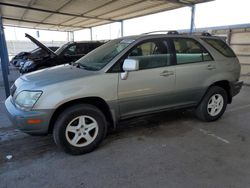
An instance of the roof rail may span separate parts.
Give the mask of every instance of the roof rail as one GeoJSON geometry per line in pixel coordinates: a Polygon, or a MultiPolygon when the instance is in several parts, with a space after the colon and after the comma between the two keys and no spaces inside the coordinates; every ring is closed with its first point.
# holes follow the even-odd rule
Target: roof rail
{"type": "Polygon", "coordinates": [[[208,32],[202,32],[202,34],[200,35],[205,36],[213,36],[208,32]]]}
{"type": "Polygon", "coordinates": [[[162,33],[170,35],[177,35],[180,33],[178,31],[172,30],[171,31],[167,30],[161,30],[159,31],[155,31],[144,33],[141,34],[143,35],[157,33],[162,33]]]}
{"type": "Polygon", "coordinates": [[[157,33],[165,33],[165,34],[169,31],[165,30],[161,30],[159,31],[153,31],[145,33],[142,33],[142,35],[150,34],[157,33]]]}
{"type": "Polygon", "coordinates": [[[178,35],[179,33],[180,32],[174,30],[172,31],[168,31],[168,33],[166,34],[171,35],[178,35]]]}

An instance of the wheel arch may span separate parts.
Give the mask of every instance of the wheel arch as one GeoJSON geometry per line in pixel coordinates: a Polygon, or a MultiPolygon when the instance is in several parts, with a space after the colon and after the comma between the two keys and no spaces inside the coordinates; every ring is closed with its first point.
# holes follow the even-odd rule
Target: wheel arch
{"type": "Polygon", "coordinates": [[[225,89],[226,93],[227,91],[228,101],[229,105],[232,101],[231,89],[230,82],[226,80],[221,80],[223,81],[218,81],[212,84],[211,86],[218,86],[224,89],[225,89]]]}
{"type": "Polygon", "coordinates": [[[59,115],[67,108],[74,105],[81,104],[89,104],[94,106],[101,110],[107,119],[108,125],[109,127],[114,128],[115,126],[115,119],[112,115],[109,105],[107,104],[105,100],[99,97],[87,97],[85,98],[81,98],[68,101],[62,104],[58,107],[56,109],[51,117],[49,124],[48,133],[52,133],[53,131],[54,125],[59,115]]]}
{"type": "Polygon", "coordinates": [[[226,91],[228,98],[228,103],[230,104],[232,102],[232,98],[231,89],[230,82],[227,80],[219,80],[221,81],[217,81],[211,84],[207,89],[202,98],[203,100],[203,98],[211,87],[213,86],[217,86],[222,88],[226,91]]]}

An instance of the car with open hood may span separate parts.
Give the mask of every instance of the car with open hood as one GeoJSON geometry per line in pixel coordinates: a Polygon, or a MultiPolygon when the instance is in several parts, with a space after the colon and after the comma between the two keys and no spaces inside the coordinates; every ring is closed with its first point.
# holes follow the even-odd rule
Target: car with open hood
{"type": "Polygon", "coordinates": [[[30,72],[54,66],[73,62],[77,60],[91,51],[100,46],[105,42],[97,41],[89,41],[69,42],[67,43],[62,46],[54,52],[43,44],[28,34],[24,35],[28,38],[46,53],[46,55],[41,57],[40,56],[27,59],[24,64],[20,68],[20,73],[24,74],[30,72]]]}
{"type": "MultiPolygon", "coordinates": [[[[17,67],[22,66],[28,59],[41,58],[47,55],[47,53],[42,49],[38,47],[31,51],[27,52],[20,52],[11,59],[10,63],[17,67]]],[[[54,52],[60,47],[54,46],[49,46],[48,48],[54,52]]]]}

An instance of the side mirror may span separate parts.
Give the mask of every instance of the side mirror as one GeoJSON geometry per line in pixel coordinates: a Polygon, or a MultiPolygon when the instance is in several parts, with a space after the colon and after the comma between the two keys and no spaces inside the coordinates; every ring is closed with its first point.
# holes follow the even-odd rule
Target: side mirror
{"type": "Polygon", "coordinates": [[[128,76],[128,73],[132,71],[136,71],[139,70],[139,61],[135,59],[125,59],[124,63],[123,64],[123,70],[126,71],[121,73],[121,78],[122,80],[126,80],[128,76]]]}
{"type": "Polygon", "coordinates": [[[123,70],[126,72],[135,71],[139,70],[139,61],[135,59],[125,59],[124,63],[123,64],[123,70]]]}

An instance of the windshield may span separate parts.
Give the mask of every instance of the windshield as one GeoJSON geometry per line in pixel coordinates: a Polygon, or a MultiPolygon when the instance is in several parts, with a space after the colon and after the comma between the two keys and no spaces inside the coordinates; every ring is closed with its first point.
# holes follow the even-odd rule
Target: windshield
{"type": "Polygon", "coordinates": [[[88,54],[77,61],[76,64],[78,64],[79,67],[84,68],[88,70],[92,70],[96,71],[100,70],[104,67],[112,60],[130,44],[135,40],[125,39],[115,39],[105,44],[93,51],[88,54]]]}
{"type": "Polygon", "coordinates": [[[63,45],[54,52],[58,55],[60,55],[64,50],[65,49],[68,47],[69,43],[67,43],[63,45]]]}

